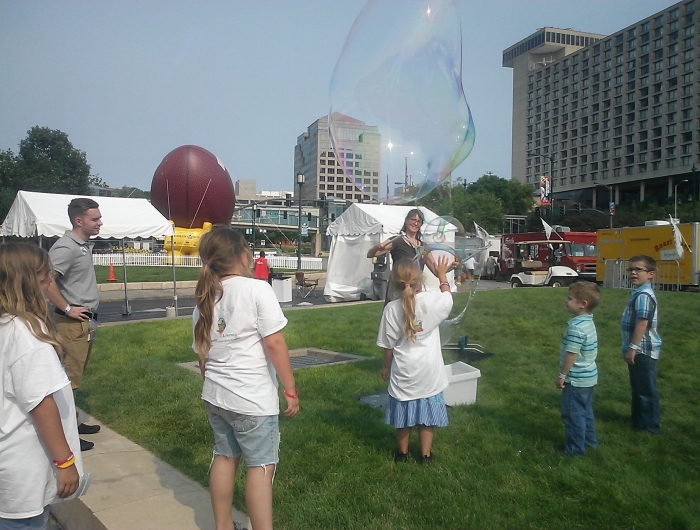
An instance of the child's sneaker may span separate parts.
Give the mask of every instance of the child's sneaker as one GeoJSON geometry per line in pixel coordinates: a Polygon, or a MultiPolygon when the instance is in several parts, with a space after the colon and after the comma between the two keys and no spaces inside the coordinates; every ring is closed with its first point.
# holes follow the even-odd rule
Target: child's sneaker
{"type": "Polygon", "coordinates": [[[407,462],[408,453],[401,453],[400,451],[396,450],[394,454],[394,462],[397,463],[402,463],[407,462]]]}
{"type": "Polygon", "coordinates": [[[433,453],[432,452],[428,455],[422,455],[420,458],[419,463],[424,464],[432,464],[434,457],[433,453]]]}

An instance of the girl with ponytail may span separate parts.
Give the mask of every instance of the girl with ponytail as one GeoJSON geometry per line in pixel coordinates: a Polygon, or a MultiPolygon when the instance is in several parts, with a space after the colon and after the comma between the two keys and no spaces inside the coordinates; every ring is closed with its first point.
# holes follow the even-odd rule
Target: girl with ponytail
{"type": "Polygon", "coordinates": [[[446,276],[452,265],[452,261],[442,255],[434,265],[440,284],[440,291],[422,291],[422,273],[415,260],[399,260],[393,267],[391,281],[394,291],[400,295],[385,306],[378,334],[377,345],[384,349],[384,361],[381,373],[383,379],[389,382],[389,402],[386,413],[386,423],[395,427],[398,447],[394,456],[395,462],[406,462],[411,432],[414,426],[418,427],[421,451],[419,462],[432,463],[433,428],[447,426],[448,420],[442,392],[448,385],[442,357],[439,324],[448,317],[452,307],[452,298],[446,276]]]}
{"type": "Polygon", "coordinates": [[[288,324],[270,284],[248,277],[253,257],[243,237],[229,228],[216,227],[202,237],[199,249],[203,264],[195,293],[197,307],[193,315],[193,348],[197,353],[204,382],[202,396],[208,410],[209,421],[214,433],[214,454],[210,471],[210,492],[216,528],[233,528],[231,511],[236,471],[242,457],[247,467],[245,495],[251,524],[256,529],[272,529],[272,486],[275,469],[278,462],[279,433],[278,416],[280,412],[277,375],[281,381],[286,402],[285,417],[294,417],[300,408],[286,343],[280,331],[288,324]]]}

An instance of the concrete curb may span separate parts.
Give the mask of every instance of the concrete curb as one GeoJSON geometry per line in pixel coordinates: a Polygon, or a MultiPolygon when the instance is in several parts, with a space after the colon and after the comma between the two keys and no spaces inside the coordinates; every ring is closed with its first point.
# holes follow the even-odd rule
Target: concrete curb
{"type": "MultiPolygon", "coordinates": [[[[100,434],[84,437],[96,442],[95,449],[82,454],[85,471],[93,473],[92,483],[86,495],[81,498],[53,505],[51,511],[61,527],[67,530],[187,530],[211,529],[215,527],[212,509],[208,490],[138,445],[105,426],[101,425],[100,434]]],[[[246,515],[234,509],[232,513],[235,522],[240,526],[251,528],[246,515]]],[[[81,411],[81,419],[92,424],[100,423],[81,411]]]]}

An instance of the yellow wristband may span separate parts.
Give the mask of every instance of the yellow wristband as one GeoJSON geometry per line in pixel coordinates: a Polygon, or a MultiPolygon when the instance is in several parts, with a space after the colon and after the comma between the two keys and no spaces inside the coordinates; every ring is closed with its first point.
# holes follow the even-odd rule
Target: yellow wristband
{"type": "Polygon", "coordinates": [[[72,454],[70,458],[64,462],[59,464],[56,464],[56,467],[60,469],[65,469],[75,464],[75,456],[72,454]]]}

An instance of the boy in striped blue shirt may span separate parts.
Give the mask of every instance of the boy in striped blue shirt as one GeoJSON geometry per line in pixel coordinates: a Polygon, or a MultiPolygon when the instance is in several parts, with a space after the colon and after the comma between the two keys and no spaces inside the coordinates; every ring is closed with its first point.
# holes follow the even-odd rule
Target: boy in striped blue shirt
{"type": "Polygon", "coordinates": [[[578,282],[570,285],[565,303],[566,311],[575,316],[569,320],[560,349],[559,373],[555,383],[557,388],[562,390],[561,415],[565,427],[566,439],[564,454],[571,456],[584,456],[585,446],[598,447],[598,442],[596,437],[595,422],[592,404],[594,387],[597,383],[597,367],[595,362],[597,355],[597,334],[591,312],[599,304],[601,296],[598,286],[592,282],[578,282]]]}

